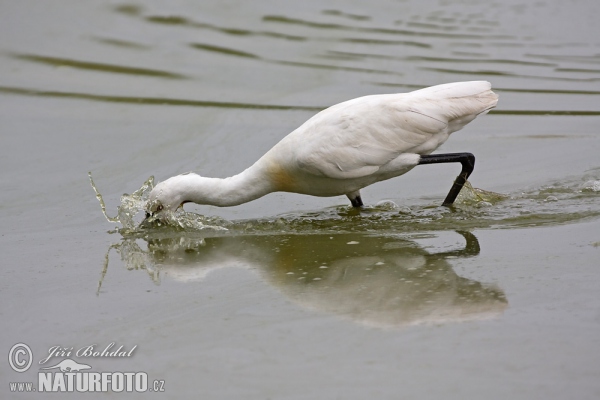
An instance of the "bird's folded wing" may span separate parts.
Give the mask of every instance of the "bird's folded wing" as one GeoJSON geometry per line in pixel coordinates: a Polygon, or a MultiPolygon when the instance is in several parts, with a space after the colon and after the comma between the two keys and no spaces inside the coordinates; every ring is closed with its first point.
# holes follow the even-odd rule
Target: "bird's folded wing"
{"type": "Polygon", "coordinates": [[[299,167],[314,175],[338,179],[350,179],[364,177],[373,174],[403,153],[412,152],[431,139],[437,133],[446,127],[445,123],[414,108],[406,109],[400,110],[396,109],[379,118],[361,117],[354,118],[347,125],[342,128],[338,125],[333,127],[326,124],[316,124],[309,136],[311,142],[309,146],[304,146],[297,159],[299,167]]]}

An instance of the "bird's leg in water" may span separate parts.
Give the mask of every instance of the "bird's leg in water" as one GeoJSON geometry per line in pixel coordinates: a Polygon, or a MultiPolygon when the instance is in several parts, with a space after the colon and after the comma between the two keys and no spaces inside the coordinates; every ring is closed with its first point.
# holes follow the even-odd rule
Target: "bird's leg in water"
{"type": "Polygon", "coordinates": [[[445,206],[449,206],[453,204],[460,191],[470,175],[473,172],[475,163],[475,158],[473,154],[469,153],[449,153],[445,154],[422,155],[418,165],[425,164],[449,163],[456,162],[460,162],[462,166],[462,170],[454,182],[442,205],[445,206]]]}
{"type": "Polygon", "coordinates": [[[362,200],[360,196],[355,197],[357,198],[351,199],[351,203],[353,207],[362,207],[363,205],[363,204],[362,200]]]}
{"type": "Polygon", "coordinates": [[[360,191],[356,191],[347,195],[347,196],[351,202],[352,206],[356,208],[361,207],[363,206],[363,202],[360,195],[360,191]]]}

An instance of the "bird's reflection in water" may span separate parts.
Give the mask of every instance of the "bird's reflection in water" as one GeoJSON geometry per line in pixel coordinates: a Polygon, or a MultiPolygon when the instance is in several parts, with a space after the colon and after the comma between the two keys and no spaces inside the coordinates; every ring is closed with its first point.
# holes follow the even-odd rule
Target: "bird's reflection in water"
{"type": "MultiPolygon", "coordinates": [[[[426,251],[413,240],[391,236],[366,236],[358,234],[239,236],[205,238],[176,237],[147,240],[147,250],[143,250],[138,241],[127,239],[118,245],[114,245],[128,269],[145,269],[157,284],[166,276],[179,281],[198,281],[204,279],[209,272],[219,268],[234,267],[252,268],[260,273],[263,279],[302,307],[341,316],[366,325],[388,327],[490,318],[501,314],[508,304],[503,291],[495,286],[458,276],[453,270],[450,262],[458,258],[476,256],[479,252],[479,244],[476,237],[468,232],[459,232],[467,242],[463,249],[435,253],[426,251]]],[[[100,284],[107,271],[108,255],[100,284]]]]}

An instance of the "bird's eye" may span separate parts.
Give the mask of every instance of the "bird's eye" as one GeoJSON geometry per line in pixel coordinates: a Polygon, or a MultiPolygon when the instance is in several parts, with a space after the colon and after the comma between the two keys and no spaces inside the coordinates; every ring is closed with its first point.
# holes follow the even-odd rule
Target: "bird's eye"
{"type": "Polygon", "coordinates": [[[164,205],[158,205],[157,207],[157,211],[162,211],[164,207],[162,206],[164,205]]]}

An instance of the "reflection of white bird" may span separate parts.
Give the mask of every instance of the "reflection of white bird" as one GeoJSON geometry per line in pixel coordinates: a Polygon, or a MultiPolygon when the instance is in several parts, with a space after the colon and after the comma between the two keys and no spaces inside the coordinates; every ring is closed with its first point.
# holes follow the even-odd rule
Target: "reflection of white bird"
{"type": "Polygon", "coordinates": [[[374,183],[404,174],[417,165],[446,162],[461,162],[463,169],[444,204],[451,204],[473,168],[474,156],[468,153],[429,155],[449,138],[450,133],[459,130],[478,115],[492,109],[497,103],[497,95],[493,93],[489,82],[476,81],[444,84],[402,94],[390,94],[366,96],[340,103],[320,112],[279,142],[253,165],[239,174],[225,179],[202,177],[193,173],[182,174],[159,183],[151,192],[147,208],[149,214],[155,215],[167,210],[174,210],[187,202],[220,206],[233,206],[253,200],[275,191],[291,192],[316,196],[347,195],[355,207],[362,206],[359,189],[374,183]]]}

